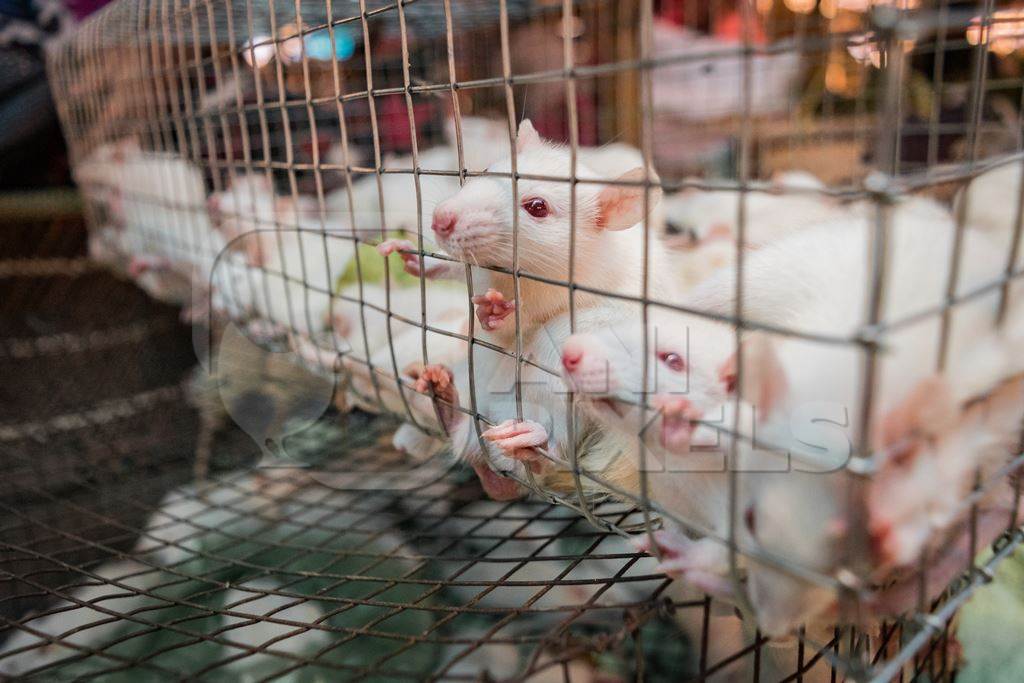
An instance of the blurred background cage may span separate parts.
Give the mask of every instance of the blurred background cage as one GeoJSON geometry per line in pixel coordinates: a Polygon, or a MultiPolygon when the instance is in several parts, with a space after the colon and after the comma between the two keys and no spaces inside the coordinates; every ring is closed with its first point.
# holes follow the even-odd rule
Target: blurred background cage
{"type": "MultiPolygon", "coordinates": [[[[452,190],[487,167],[468,144],[471,121],[490,122],[488,145],[509,152],[518,122],[528,117],[543,137],[581,148],[625,143],[638,149],[666,193],[725,189],[744,197],[769,189],[780,172],[807,171],[823,181],[828,198],[884,204],[912,193],[947,200],[980,172],[1024,159],[1024,7],[985,0],[776,0],[697,2],[678,0],[334,0],[320,1],[118,0],[48,50],[48,74],[84,203],[84,219],[0,204],[11,220],[4,232],[1,431],[6,475],[0,490],[0,672],[13,678],[129,680],[952,680],[964,662],[955,614],[1014,554],[1023,536],[1016,514],[992,537],[979,537],[976,513],[964,519],[971,557],[944,592],[925,594],[927,556],[903,582],[920,587],[916,610],[863,629],[843,623],[776,642],[762,636],[744,607],[683,589],[625,538],[659,524],[643,496],[595,495],[583,482],[605,480],[579,466],[568,492],[538,491],[529,501],[495,502],[443,452],[420,461],[393,447],[391,437],[408,412],[352,402],[345,372],[298,359],[288,339],[313,334],[310,310],[317,296],[357,305],[363,328],[373,311],[385,313],[389,346],[398,324],[420,329],[425,358],[427,328],[443,332],[423,306],[412,315],[391,311],[392,290],[411,289],[427,304],[430,289],[367,247],[401,229],[415,241],[430,228],[430,182],[452,190]],[[251,255],[244,230],[234,244],[210,241],[205,233],[233,222],[272,236],[312,225],[327,259],[332,240],[351,245],[357,255],[339,273],[328,265],[326,290],[302,269],[283,275],[286,306],[262,322],[248,307],[160,277],[161,264],[138,262],[155,254],[217,269],[231,245],[251,255]],[[349,213],[357,189],[371,195],[371,227],[328,235],[330,223],[349,213]],[[401,178],[412,213],[389,213],[384,187],[389,178],[401,178]],[[253,178],[278,202],[266,212],[240,188],[253,178]],[[136,159],[136,177],[103,170],[136,159]],[[370,299],[369,284],[383,284],[385,299],[370,299]],[[122,241],[133,219],[148,228],[122,241]]],[[[1004,280],[1015,278],[1023,191],[1010,186],[1005,197],[1016,227],[1004,280]]],[[[1001,476],[1018,490],[1019,453],[1008,453],[1001,476]]],[[[370,370],[375,386],[401,370],[392,354],[391,366],[370,370]]],[[[337,335],[320,329],[320,344],[347,354],[337,335]]],[[[666,237],[685,242],[688,228],[669,222],[666,237]]]]}

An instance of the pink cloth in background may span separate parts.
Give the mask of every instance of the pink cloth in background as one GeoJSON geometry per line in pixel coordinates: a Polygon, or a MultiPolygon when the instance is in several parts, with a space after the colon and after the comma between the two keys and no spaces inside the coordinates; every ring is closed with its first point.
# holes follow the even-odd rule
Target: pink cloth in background
{"type": "Polygon", "coordinates": [[[76,21],[80,21],[112,1],[110,0],[64,0],[67,7],[74,17],[76,21]]]}

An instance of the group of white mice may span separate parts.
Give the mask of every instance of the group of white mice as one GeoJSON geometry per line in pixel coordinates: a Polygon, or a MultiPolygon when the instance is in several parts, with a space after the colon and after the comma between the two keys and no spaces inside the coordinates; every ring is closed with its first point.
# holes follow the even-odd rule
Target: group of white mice
{"type": "Polygon", "coordinates": [[[350,404],[405,416],[394,444],[419,459],[449,448],[476,471],[488,496],[504,501],[534,488],[568,497],[578,493],[644,500],[662,517],[662,529],[636,537],[638,546],[660,557],[660,569],[712,595],[750,606],[763,633],[779,637],[806,623],[831,623],[841,616],[840,586],[864,598],[873,615],[916,608],[917,594],[900,581],[929,557],[928,590],[941,588],[968,563],[970,548],[959,526],[973,508],[981,540],[993,537],[1018,511],[1005,469],[1016,452],[1024,413],[1024,302],[1014,262],[1020,163],[992,167],[963,185],[950,207],[930,197],[887,195],[844,203],[809,173],[789,172],[752,191],[687,189],[665,197],[639,151],[623,143],[573,150],[542,138],[527,119],[518,124],[513,150],[507,123],[468,117],[448,127],[448,143],[385,162],[386,167],[450,172],[360,174],[321,201],[275,194],[265,170],[231,174],[227,187],[209,195],[199,167],[172,153],[144,151],[133,142],[101,146],[79,164],[76,176],[93,200],[92,255],[128,273],[154,296],[285,336],[301,359],[323,371],[344,373],[350,404]],[[397,251],[416,286],[363,279],[338,287],[340,273],[397,251]],[[380,254],[356,250],[356,240],[374,243],[380,254]]]}

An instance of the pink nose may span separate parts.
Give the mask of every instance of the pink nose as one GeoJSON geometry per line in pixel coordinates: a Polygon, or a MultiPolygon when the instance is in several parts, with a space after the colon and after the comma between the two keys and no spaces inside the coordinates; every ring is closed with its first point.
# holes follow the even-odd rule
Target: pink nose
{"type": "Polygon", "coordinates": [[[570,373],[575,371],[579,368],[584,356],[584,351],[581,345],[572,342],[568,342],[563,346],[562,355],[562,366],[570,373]]]}
{"type": "Polygon", "coordinates": [[[211,195],[207,201],[207,205],[208,211],[211,215],[215,216],[220,213],[220,199],[218,195],[211,195]]]}
{"type": "Polygon", "coordinates": [[[440,237],[445,237],[449,236],[454,232],[457,220],[456,216],[453,212],[439,209],[434,212],[431,229],[440,237]]]}
{"type": "Polygon", "coordinates": [[[654,407],[662,412],[666,418],[673,418],[689,420],[698,420],[702,418],[703,414],[703,410],[692,403],[684,397],[676,395],[655,395],[651,402],[654,407]]]}

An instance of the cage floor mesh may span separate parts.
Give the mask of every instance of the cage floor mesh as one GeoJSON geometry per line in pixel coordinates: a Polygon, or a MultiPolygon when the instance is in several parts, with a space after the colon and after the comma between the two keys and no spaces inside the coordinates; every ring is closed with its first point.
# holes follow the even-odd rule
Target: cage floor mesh
{"type": "MultiPolygon", "coordinates": [[[[595,527],[567,508],[543,502],[494,502],[484,497],[475,478],[446,461],[423,467],[409,486],[404,456],[389,447],[394,423],[355,411],[343,416],[332,410],[282,439],[291,461],[270,461],[249,435],[227,420],[212,427],[208,475],[196,481],[194,457],[209,423],[202,420],[191,337],[173,309],[152,303],[130,285],[86,266],[75,268],[82,244],[66,224],[43,234],[63,235],[51,251],[9,262],[4,284],[3,410],[0,431],[6,474],[0,487],[3,530],[0,534],[0,673],[43,680],[481,680],[834,680],[850,673],[831,662],[855,649],[880,662],[909,635],[897,624],[870,635],[842,629],[781,644],[769,643],[736,616],[734,608],[685,591],[655,569],[656,562],[615,533],[595,527]]],[[[950,676],[954,665],[943,637],[915,661],[934,681],[950,676]]],[[[593,508],[596,518],[620,529],[639,519],[635,511],[608,501],[593,508]]]]}
{"type": "MultiPolygon", "coordinates": [[[[48,72],[91,231],[87,251],[123,276],[114,278],[88,261],[80,222],[3,227],[0,272],[0,443],[6,475],[0,483],[0,675],[56,679],[744,681],[952,680],[961,664],[955,613],[1022,541],[1019,431],[1024,381],[1012,347],[1024,216],[1021,11],[990,2],[695,3],[672,0],[339,0],[325,3],[121,2],[111,3],[48,55],[48,72]],[[820,388],[842,401],[848,459],[813,484],[799,472],[781,489],[739,459],[772,449],[786,464],[823,462],[801,437],[761,449],[755,439],[786,421],[770,405],[786,384],[788,419],[820,388]],[[577,385],[568,343],[551,330],[590,334],[588,314],[606,315],[617,304],[609,334],[639,360],[602,359],[639,377],[616,396],[577,385]],[[857,241],[777,265],[760,259],[783,232],[857,223],[857,241]],[[755,310],[784,273],[816,279],[807,319],[755,310]],[[731,445],[702,499],[688,459],[700,424],[731,445]],[[934,376],[986,392],[960,396],[939,429],[914,408],[934,376]],[[494,431],[495,452],[480,428],[525,421],[534,407],[554,421],[527,457],[494,431]],[[712,365],[690,362],[691,323],[722,337],[710,394],[688,380],[712,365]],[[721,310],[689,310],[706,267],[736,263],[721,310]],[[406,456],[452,442],[448,407],[476,422],[476,439],[450,445],[476,463],[481,482],[448,454],[406,456]],[[951,371],[962,345],[989,350],[1004,372],[951,371]],[[746,356],[746,341],[774,336],[787,360],[746,356]],[[981,259],[970,258],[978,227],[1006,239],[981,259]],[[912,262],[895,233],[917,228],[914,247],[944,245],[912,262]],[[901,335],[919,323],[937,328],[919,354],[901,335]],[[889,362],[926,375],[903,397],[889,362]],[[415,238],[414,253],[380,257],[387,237],[415,238]],[[491,501],[516,487],[497,473],[516,479],[535,497],[517,503],[491,501]],[[458,274],[440,293],[411,271],[458,274]],[[968,434],[1003,440],[1006,454],[962,443],[968,434]],[[687,589],[710,574],[725,602],[687,589]],[[667,283],[659,278],[661,255],[684,259],[667,283]],[[436,208],[462,194],[465,222],[436,208]],[[696,398],[737,414],[730,429],[696,398]],[[994,308],[984,321],[963,312],[989,298],[994,308]],[[554,380],[556,402],[534,382],[535,372],[554,380]],[[429,364],[449,384],[422,388],[429,364]],[[659,368],[687,379],[662,391],[659,368]],[[645,427],[622,431],[623,407],[645,427]],[[754,410],[748,434],[739,423],[745,402],[754,410]],[[128,280],[191,316],[147,299],[128,280]],[[795,628],[803,620],[862,625],[795,628]],[[656,482],[647,445],[667,476],[656,482]],[[543,360],[539,328],[553,345],[543,360]]],[[[796,282],[779,309],[800,300],[796,282]]]]}

